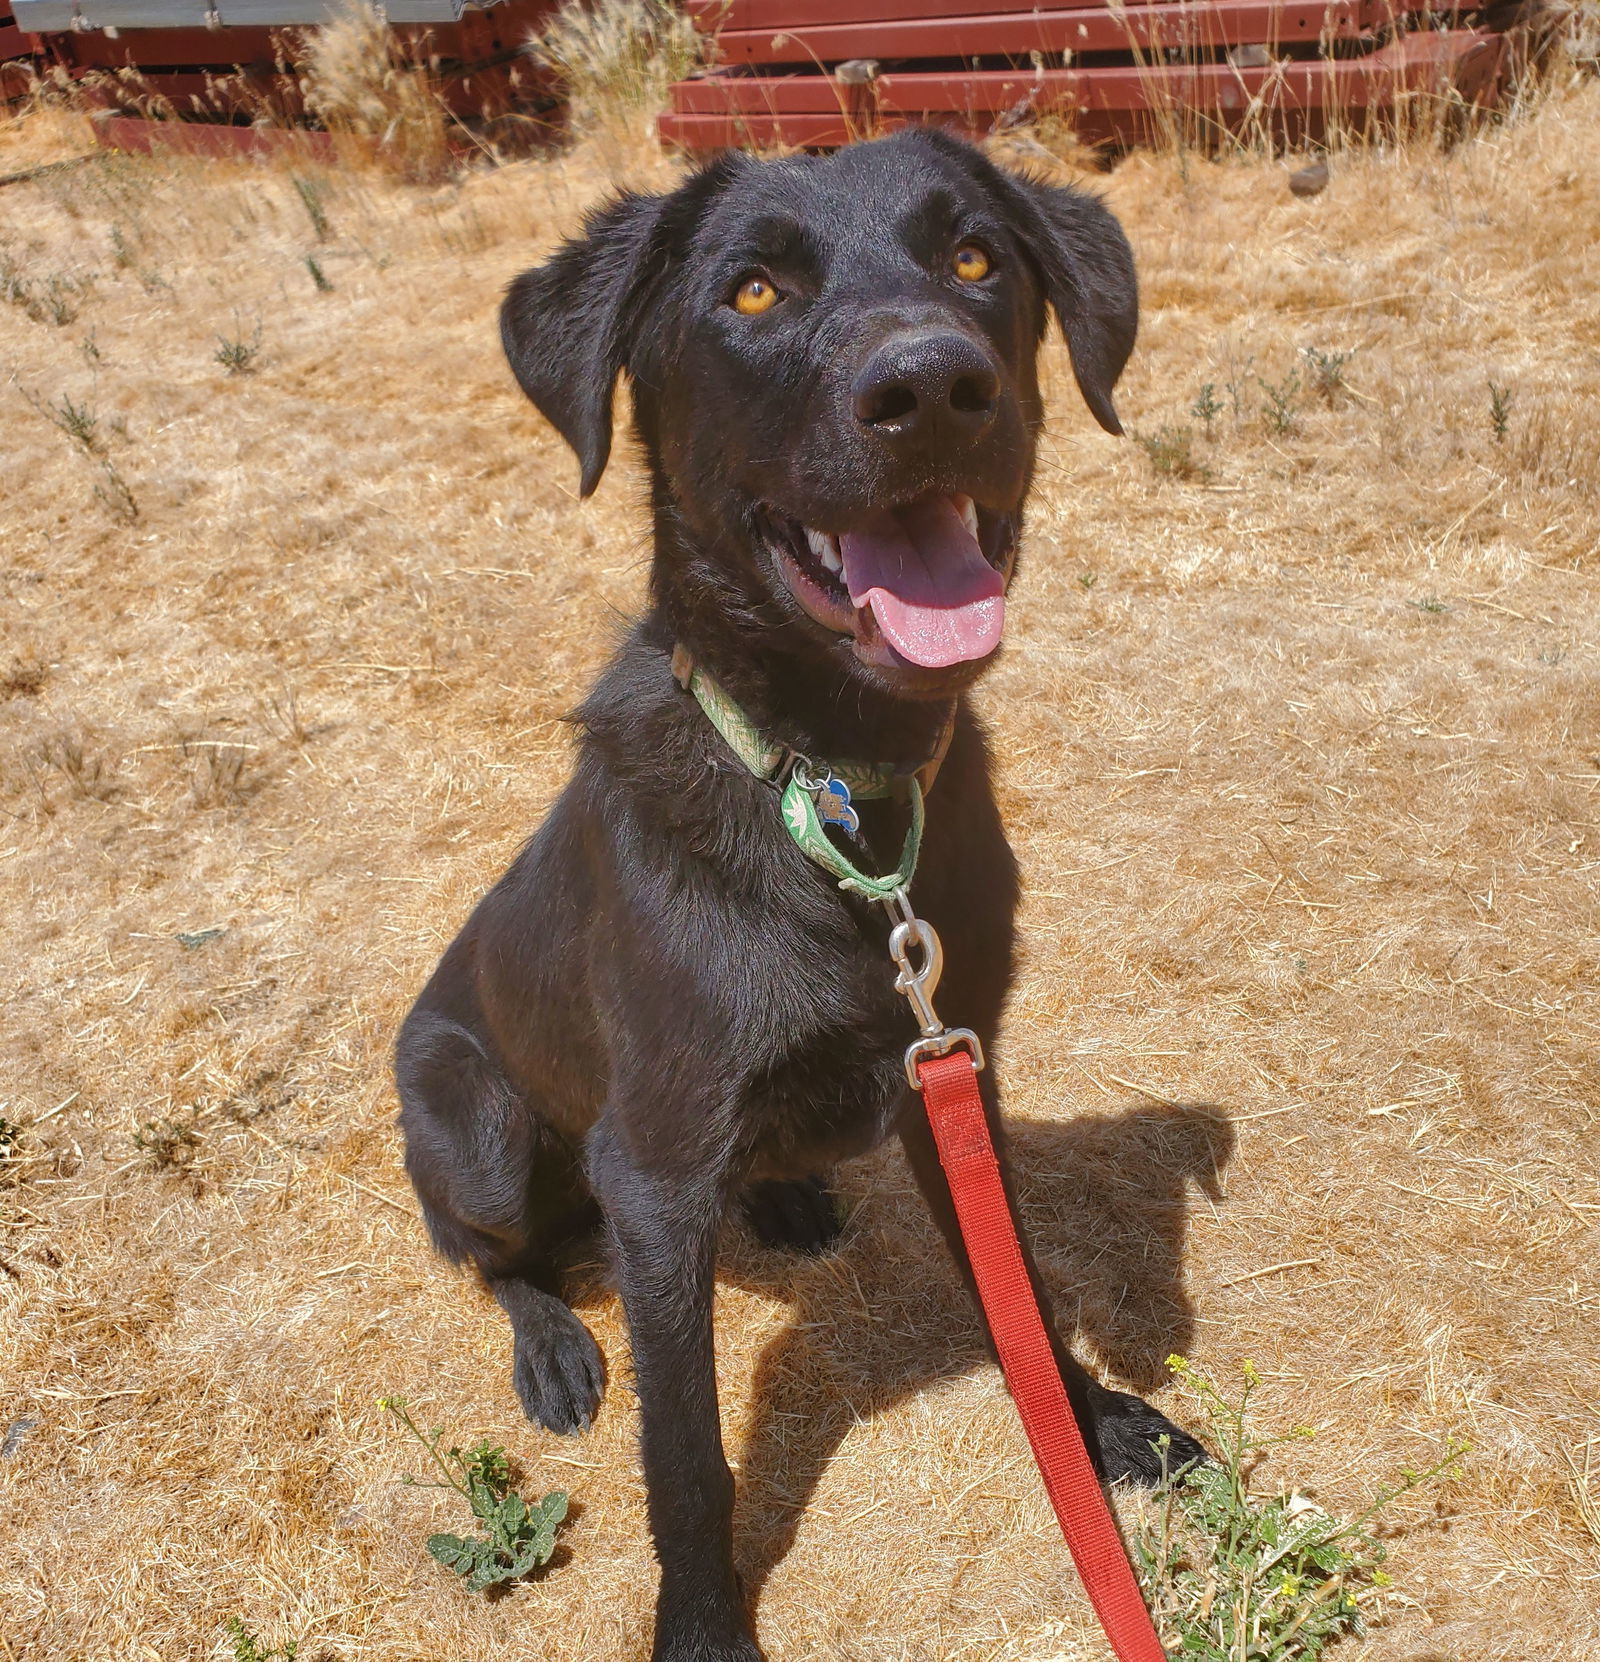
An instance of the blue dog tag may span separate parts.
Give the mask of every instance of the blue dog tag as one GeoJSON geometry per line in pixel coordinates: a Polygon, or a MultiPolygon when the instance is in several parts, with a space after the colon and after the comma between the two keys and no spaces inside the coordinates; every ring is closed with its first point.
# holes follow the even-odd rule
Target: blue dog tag
{"type": "Polygon", "coordinates": [[[852,834],[857,833],[860,827],[859,816],[853,807],[850,790],[844,782],[831,774],[826,774],[814,793],[814,799],[819,819],[825,824],[837,826],[852,834]]]}

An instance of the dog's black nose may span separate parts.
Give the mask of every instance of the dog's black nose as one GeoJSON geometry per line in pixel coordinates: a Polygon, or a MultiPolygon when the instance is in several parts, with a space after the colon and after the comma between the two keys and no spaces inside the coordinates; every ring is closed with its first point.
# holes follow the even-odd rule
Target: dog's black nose
{"type": "Polygon", "coordinates": [[[851,388],[856,419],[869,430],[890,438],[914,437],[923,443],[941,440],[967,444],[982,436],[995,421],[1000,391],[999,373],[981,345],[965,336],[948,330],[926,330],[897,334],[878,348],[860,372],[851,388]]]}

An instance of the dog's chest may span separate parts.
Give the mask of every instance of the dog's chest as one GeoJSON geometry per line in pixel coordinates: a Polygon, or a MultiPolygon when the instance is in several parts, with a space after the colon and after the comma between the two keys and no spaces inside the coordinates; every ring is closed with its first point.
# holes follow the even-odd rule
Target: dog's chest
{"type": "Polygon", "coordinates": [[[876,920],[811,934],[774,922],[742,958],[742,985],[760,1007],[754,1023],[748,1004],[739,1021],[752,1063],[742,1084],[742,1116],[758,1166],[775,1174],[809,1172],[868,1150],[889,1134],[906,1092],[902,1054],[917,1032],[906,1005],[894,987],[895,968],[876,920]]]}

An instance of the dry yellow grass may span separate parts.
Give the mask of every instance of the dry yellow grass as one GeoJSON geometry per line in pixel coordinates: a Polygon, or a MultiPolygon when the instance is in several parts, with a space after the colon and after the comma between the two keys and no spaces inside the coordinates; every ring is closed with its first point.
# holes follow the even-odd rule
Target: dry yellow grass
{"type": "MultiPolygon", "coordinates": [[[[518,1417],[500,1313],[431,1260],[400,1169],[386,1059],[397,1019],[466,909],[538,820],[569,765],[563,723],[643,592],[639,473],[627,460],[581,505],[571,458],[514,391],[495,344],[497,294],[606,184],[582,156],[501,168],[434,191],[318,172],[324,243],[290,177],[245,167],[108,159],[0,192],[0,258],[16,293],[65,295],[63,322],[0,302],[0,892],[4,899],[1,1115],[25,1128],[0,1185],[0,1525],[0,1654],[10,1662],[170,1662],[223,1656],[226,1616],[332,1662],[536,1655],[554,1662],[643,1657],[651,1588],[618,1307],[601,1287],[585,1303],[615,1380],[593,1434],[561,1443],[518,1417]],[[397,1390],[430,1422],[505,1441],[535,1488],[568,1486],[578,1512],[559,1571],[496,1602],[467,1597],[421,1550],[450,1507],[396,1480],[417,1461],[373,1399],[397,1390]],[[176,1169],[158,1170],[133,1139],[146,1124],[188,1126],[176,1169]],[[255,372],[229,376],[213,354],[261,324],[255,372]],[[41,413],[67,400],[97,418],[85,444],[41,413]]],[[[1001,1062],[1026,1168],[1030,1226],[1097,1362],[1146,1387],[1175,1347],[1222,1376],[1255,1357],[1268,1421],[1320,1427],[1265,1474],[1344,1508],[1457,1433],[1475,1442],[1463,1482],[1396,1508],[1387,1620],[1365,1653],[1392,1662],[1599,1658],[1596,1060],[1600,503],[1600,87],[1590,83],[1454,151],[1347,157],[1322,198],[1292,200],[1282,163],[1133,158],[1103,182],[1142,259],[1146,328],[1120,404],[1136,429],[1181,423],[1203,381],[1242,394],[1197,451],[1211,479],[1175,482],[1093,428],[1052,345],[1053,412],[1007,657],[980,697],[1000,737],[1005,805],[1028,881],[1026,961],[1001,1062]],[[1255,375],[1280,385],[1305,347],[1352,352],[1347,392],[1271,432],[1255,375]],[[1506,441],[1491,434],[1489,378],[1514,391],[1506,441]]],[[[845,1172],[853,1216],[842,1255],[798,1268],[732,1242],[719,1309],[724,1418],[743,1486],[740,1535],[772,1661],[1041,1662],[1102,1657],[1004,1395],[896,1155],[845,1172]]],[[[23,165],[62,136],[25,126],[0,135],[0,171],[23,165]]]]}
{"type": "Polygon", "coordinates": [[[351,0],[335,9],[325,25],[302,32],[300,84],[307,108],[334,136],[351,164],[366,158],[379,159],[396,174],[415,183],[435,182],[450,169],[449,121],[440,88],[426,67],[407,63],[383,15],[362,0],[351,0]]]}

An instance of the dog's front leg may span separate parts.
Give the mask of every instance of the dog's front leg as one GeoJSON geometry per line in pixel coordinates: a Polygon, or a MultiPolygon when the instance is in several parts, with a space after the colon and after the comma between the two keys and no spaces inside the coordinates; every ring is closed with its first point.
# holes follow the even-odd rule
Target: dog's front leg
{"type": "Polygon", "coordinates": [[[723,1453],[714,1372],[712,1307],[716,1242],[730,1180],[725,1158],[685,1159],[683,1150],[652,1146],[647,1159],[631,1143],[620,1116],[608,1111],[590,1139],[590,1179],[606,1216],[630,1338],[641,1417],[641,1447],[650,1523],[661,1572],[653,1662],[761,1662],[746,1616],[732,1556],[733,1479],[723,1453]]]}

